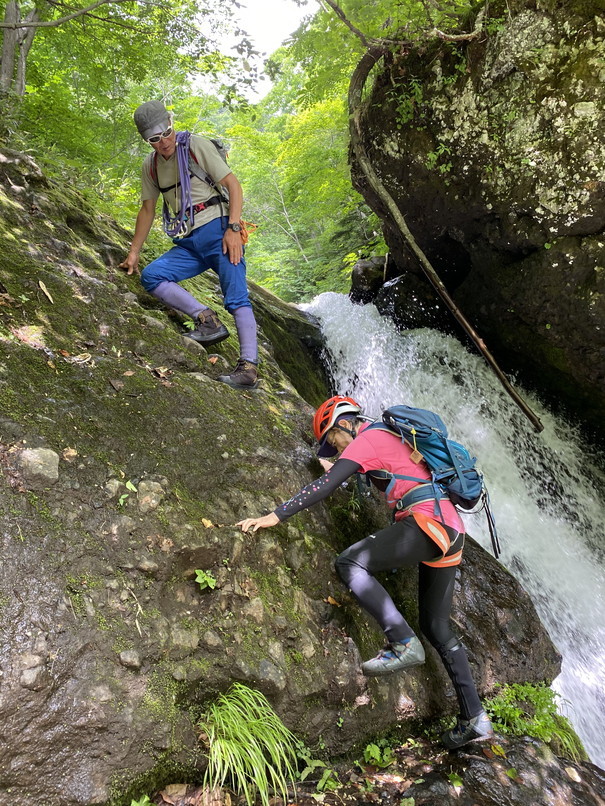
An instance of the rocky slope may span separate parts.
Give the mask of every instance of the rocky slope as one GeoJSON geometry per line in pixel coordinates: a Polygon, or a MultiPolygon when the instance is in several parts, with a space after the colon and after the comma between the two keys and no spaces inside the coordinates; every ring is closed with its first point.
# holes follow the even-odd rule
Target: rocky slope
{"type": "MultiPolygon", "coordinates": [[[[604,266],[605,172],[605,26],[602,1],[514,0],[484,8],[483,35],[476,41],[455,44],[434,41],[419,49],[390,54],[366,103],[363,119],[364,145],[378,174],[404,214],[415,237],[470,320],[508,370],[524,371],[526,380],[556,400],[561,400],[601,430],[605,405],[605,271],[604,266]]],[[[436,321],[442,326],[451,321],[419,274],[418,266],[385,215],[385,233],[391,250],[390,283],[376,296],[377,305],[405,327],[436,321]]],[[[355,182],[373,208],[380,211],[383,205],[354,165],[355,182]]]]}
{"type": "MultiPolygon", "coordinates": [[[[236,679],[265,692],[286,723],[308,742],[338,753],[394,724],[452,713],[455,704],[432,649],[426,665],[388,682],[369,681],[360,674],[359,657],[374,654],[382,639],[336,580],[331,564],[336,552],[382,522],[385,514],[373,505],[351,506],[351,490],[342,490],[329,502],[269,532],[245,536],[232,525],[243,516],[268,511],[321,472],[313,451],[309,416],[327,391],[314,352],[319,342],[317,330],[301,313],[257,287],[252,295],[261,328],[263,384],[257,393],[238,393],[213,380],[237,355],[233,336],[211,355],[180,334],[182,324],[115,267],[124,252],[127,236],[73,191],[48,180],[29,158],[4,150],[0,155],[3,252],[0,258],[0,655],[0,800],[15,806],[84,806],[131,803],[129,798],[184,776],[194,779],[205,764],[194,724],[204,706],[236,679]],[[212,576],[217,587],[201,589],[194,579],[197,568],[212,576]]],[[[456,610],[483,695],[497,682],[551,680],[560,662],[525,593],[496,561],[471,542],[460,572],[456,610]]],[[[415,574],[387,581],[414,621],[415,574]]],[[[212,305],[220,305],[216,280],[207,276],[190,286],[212,305]]]]}

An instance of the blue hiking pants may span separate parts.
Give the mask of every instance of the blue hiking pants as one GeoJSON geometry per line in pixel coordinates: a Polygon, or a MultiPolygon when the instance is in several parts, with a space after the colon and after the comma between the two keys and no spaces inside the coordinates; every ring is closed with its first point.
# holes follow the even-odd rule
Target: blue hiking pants
{"type": "Polygon", "coordinates": [[[224,254],[222,241],[228,217],[217,218],[195,229],[186,237],[174,240],[175,246],[144,268],[141,274],[141,282],[145,289],[150,292],[162,282],[177,282],[197,276],[209,269],[213,269],[218,276],[226,310],[231,313],[238,308],[245,306],[251,307],[246,284],[246,265],[243,256],[238,265],[233,265],[229,260],[228,254],[224,254]]]}

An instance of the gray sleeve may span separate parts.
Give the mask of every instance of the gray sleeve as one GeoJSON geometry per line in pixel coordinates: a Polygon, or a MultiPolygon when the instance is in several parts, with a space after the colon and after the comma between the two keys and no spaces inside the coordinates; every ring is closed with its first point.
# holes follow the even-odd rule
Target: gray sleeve
{"type": "Polygon", "coordinates": [[[144,201],[150,199],[156,201],[160,194],[158,182],[153,180],[151,173],[153,154],[149,154],[145,159],[143,163],[141,176],[142,184],[141,200],[144,201]]]}

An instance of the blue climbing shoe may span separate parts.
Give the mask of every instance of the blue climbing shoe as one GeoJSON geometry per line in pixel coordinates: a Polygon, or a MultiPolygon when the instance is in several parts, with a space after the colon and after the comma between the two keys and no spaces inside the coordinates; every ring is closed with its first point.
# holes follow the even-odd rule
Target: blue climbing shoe
{"type": "Polygon", "coordinates": [[[363,663],[362,670],[366,676],[384,676],[407,669],[424,663],[425,657],[425,651],[418,638],[414,636],[408,641],[404,643],[398,642],[393,642],[381,649],[377,656],[363,663]]]}
{"type": "Polygon", "coordinates": [[[490,720],[486,712],[482,711],[479,715],[470,719],[465,719],[459,718],[454,728],[442,735],[441,740],[445,747],[451,750],[456,749],[470,742],[477,741],[486,741],[494,738],[494,731],[490,720]]]}

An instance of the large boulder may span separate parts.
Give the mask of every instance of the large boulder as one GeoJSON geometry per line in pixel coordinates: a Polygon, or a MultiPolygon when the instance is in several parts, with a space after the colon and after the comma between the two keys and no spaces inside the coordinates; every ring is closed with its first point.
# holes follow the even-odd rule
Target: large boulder
{"type": "MultiPolygon", "coordinates": [[[[507,3],[496,2],[483,9],[483,34],[474,41],[455,43],[433,40],[418,48],[389,55],[366,103],[362,122],[364,145],[376,170],[406,218],[409,227],[459,305],[507,369],[522,370],[530,383],[568,404],[601,429],[605,407],[605,283],[603,228],[605,224],[605,26],[602,0],[540,0],[536,3],[515,0],[507,3]]],[[[405,327],[446,322],[448,316],[419,272],[418,265],[390,220],[379,197],[354,164],[354,180],[370,205],[384,216],[386,238],[402,278],[379,294],[378,305],[405,327]]]]}
{"type": "MultiPolygon", "coordinates": [[[[360,674],[360,656],[375,652],[383,640],[337,580],[331,564],[336,552],[384,522],[384,514],[373,503],[351,508],[349,491],[269,532],[244,535],[233,525],[245,516],[268,511],[321,472],[314,455],[310,425],[313,408],[328,392],[312,353],[319,343],[318,329],[297,310],[253,285],[251,294],[261,327],[261,388],[253,394],[230,389],[214,379],[238,357],[234,335],[210,353],[180,334],[180,322],[115,267],[127,244],[124,232],[88,208],[84,200],[44,181],[28,162],[8,153],[3,164],[19,170],[21,197],[0,196],[8,220],[28,228],[30,243],[6,236],[0,261],[2,358],[0,362],[0,611],[0,788],[13,806],[85,806],[130,803],[130,796],[171,781],[176,772],[193,776],[205,764],[195,722],[202,707],[237,680],[264,691],[287,724],[308,740],[338,751],[405,718],[428,718],[454,710],[449,684],[433,652],[425,666],[389,682],[370,681],[360,674]],[[30,186],[40,189],[33,207],[28,195],[30,186]],[[196,583],[197,570],[211,585],[196,583]]],[[[525,593],[505,570],[473,544],[460,571],[456,618],[462,623],[482,695],[506,680],[550,680],[558,673],[558,657],[525,593]]],[[[413,622],[415,618],[414,574],[389,578],[413,622]]],[[[213,307],[221,304],[215,279],[203,277],[189,286],[213,307]]]]}

